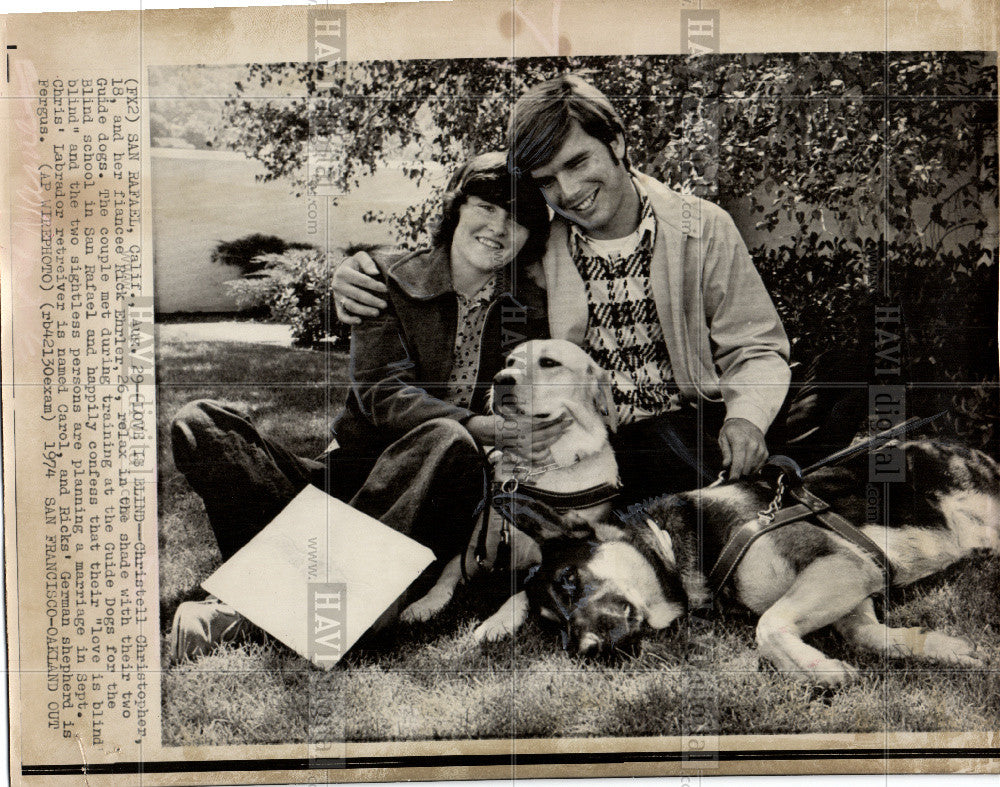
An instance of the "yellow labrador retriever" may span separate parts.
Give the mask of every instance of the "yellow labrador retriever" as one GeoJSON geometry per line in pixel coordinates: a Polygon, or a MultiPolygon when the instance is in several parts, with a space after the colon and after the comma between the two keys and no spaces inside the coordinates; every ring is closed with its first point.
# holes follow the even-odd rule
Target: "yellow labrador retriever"
{"type": "MultiPolygon", "coordinates": [[[[535,494],[561,513],[574,514],[595,524],[608,516],[619,484],[617,463],[608,436],[617,424],[608,376],[580,347],[563,340],[535,340],[519,345],[509,355],[505,368],[495,375],[492,394],[492,410],[506,419],[508,439],[500,442],[518,442],[517,428],[544,424],[564,416],[569,422],[564,432],[550,448],[550,455],[542,462],[526,462],[510,450],[494,449],[494,484],[516,483],[522,493],[535,494]]],[[[450,602],[463,575],[463,559],[471,577],[479,566],[472,553],[480,539],[481,521],[465,554],[453,557],[430,592],[406,608],[400,618],[406,622],[429,620],[450,602]]],[[[528,612],[524,593],[518,593],[474,632],[477,639],[497,639],[515,630],[528,612]]],[[[541,556],[535,541],[517,530],[512,533],[511,567],[524,568],[540,563],[541,556]]],[[[499,512],[490,510],[490,532],[500,532],[499,512]]]]}

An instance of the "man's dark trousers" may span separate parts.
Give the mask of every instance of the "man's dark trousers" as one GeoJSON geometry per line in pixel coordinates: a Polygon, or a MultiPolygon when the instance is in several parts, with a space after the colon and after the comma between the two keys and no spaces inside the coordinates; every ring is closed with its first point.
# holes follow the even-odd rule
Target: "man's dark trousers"
{"type": "MultiPolygon", "coordinates": [[[[685,403],[679,410],[633,422],[620,428],[612,438],[623,486],[620,506],[627,506],[656,496],[704,487],[716,480],[722,467],[722,454],[717,440],[727,412],[722,402],[685,403]]],[[[864,422],[867,403],[866,367],[861,352],[827,352],[808,367],[795,366],[788,396],[765,437],[770,455],[785,454],[804,467],[848,445],[864,422]]]]}

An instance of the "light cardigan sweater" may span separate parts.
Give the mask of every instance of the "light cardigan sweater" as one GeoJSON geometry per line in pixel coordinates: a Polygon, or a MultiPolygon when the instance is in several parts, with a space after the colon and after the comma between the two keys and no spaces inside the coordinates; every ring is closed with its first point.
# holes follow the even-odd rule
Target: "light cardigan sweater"
{"type": "MultiPolygon", "coordinates": [[[[676,384],[684,398],[726,402],[726,418],[745,418],[765,433],[781,407],[789,388],[789,344],[779,317],[731,217],[721,208],[697,197],[681,195],[642,173],[631,173],[646,191],[656,218],[657,230],[650,271],[652,295],[663,331],[676,384]]],[[[551,336],[583,344],[588,321],[587,292],[570,254],[568,221],[557,215],[552,223],[543,265],[551,336]]]]}

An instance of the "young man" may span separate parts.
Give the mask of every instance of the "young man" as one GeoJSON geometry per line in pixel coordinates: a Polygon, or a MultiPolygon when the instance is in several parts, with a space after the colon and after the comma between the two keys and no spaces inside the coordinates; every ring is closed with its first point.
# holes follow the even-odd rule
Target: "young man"
{"type": "MultiPolygon", "coordinates": [[[[734,478],[755,471],[769,455],[765,436],[785,400],[789,385],[788,342],[778,316],[731,218],[720,208],[699,198],[681,195],[629,167],[623,123],[608,99],[593,86],[573,75],[564,75],[530,88],[515,104],[510,133],[509,163],[513,174],[532,178],[554,213],[542,269],[549,307],[550,333],[583,346],[612,375],[613,395],[621,426],[614,441],[628,503],[656,494],[704,485],[721,466],[734,478]]],[[[348,323],[377,313],[382,305],[368,259],[358,256],[341,265],[334,278],[339,317],[348,323]]]]}

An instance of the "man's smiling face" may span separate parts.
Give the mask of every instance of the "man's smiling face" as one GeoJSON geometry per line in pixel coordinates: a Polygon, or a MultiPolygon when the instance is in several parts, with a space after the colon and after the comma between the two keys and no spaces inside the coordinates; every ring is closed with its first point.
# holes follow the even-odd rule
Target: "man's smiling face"
{"type": "Polygon", "coordinates": [[[586,133],[577,122],[573,120],[570,131],[561,147],[550,162],[531,171],[531,176],[554,211],[581,227],[588,235],[599,239],[623,237],[635,230],[638,220],[638,198],[628,172],[623,163],[624,142],[620,137],[611,144],[616,160],[606,144],[586,133]]]}

